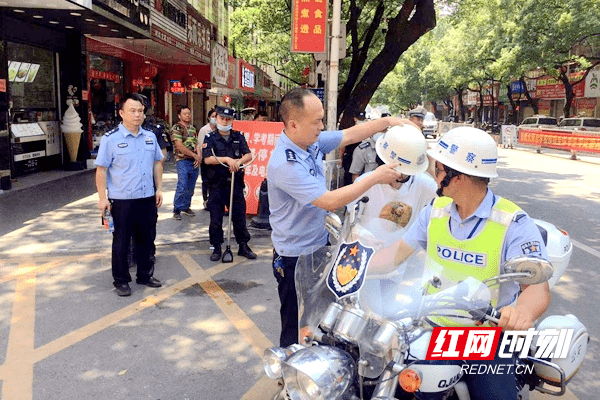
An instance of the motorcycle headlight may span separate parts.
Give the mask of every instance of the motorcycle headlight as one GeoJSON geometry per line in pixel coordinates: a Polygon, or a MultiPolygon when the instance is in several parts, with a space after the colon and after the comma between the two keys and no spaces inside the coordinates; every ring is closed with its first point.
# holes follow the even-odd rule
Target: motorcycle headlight
{"type": "Polygon", "coordinates": [[[293,400],[332,400],[340,398],[346,391],[353,381],[356,374],[356,366],[351,356],[346,352],[330,346],[314,346],[298,351],[283,362],[283,376],[289,397],[293,400]]]}
{"type": "Polygon", "coordinates": [[[274,348],[269,348],[264,351],[263,359],[264,365],[264,369],[267,376],[272,379],[278,379],[282,377],[282,362],[286,359],[288,355],[284,349],[279,347],[272,347],[274,348]]]}

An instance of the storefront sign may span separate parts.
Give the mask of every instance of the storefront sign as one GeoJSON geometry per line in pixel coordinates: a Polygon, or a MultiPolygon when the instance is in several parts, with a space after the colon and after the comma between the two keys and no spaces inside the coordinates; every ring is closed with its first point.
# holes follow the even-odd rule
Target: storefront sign
{"type": "Polygon", "coordinates": [[[326,52],[327,1],[323,0],[293,0],[292,27],[292,52],[313,53],[322,53],[326,52]]]}
{"type": "Polygon", "coordinates": [[[120,17],[124,17],[129,22],[139,27],[145,28],[149,28],[150,24],[150,12],[147,1],[133,0],[93,0],[94,3],[99,3],[103,8],[120,17]]]}
{"type": "Polygon", "coordinates": [[[82,97],[82,101],[88,101],[89,99],[89,91],[87,90],[82,90],[81,95],[82,97]]]}
{"type": "Polygon", "coordinates": [[[0,79],[0,93],[4,93],[8,90],[7,89],[6,79],[0,79]]]}
{"type": "Polygon", "coordinates": [[[181,10],[174,5],[167,1],[155,0],[155,9],[163,14],[165,17],[179,26],[185,29],[187,25],[187,16],[185,10],[181,10]]]}
{"type": "Polygon", "coordinates": [[[474,105],[479,104],[479,98],[480,100],[479,92],[472,91],[468,90],[467,93],[467,102],[464,104],[470,105],[474,105]]]}
{"type": "Polygon", "coordinates": [[[255,84],[255,70],[253,66],[244,61],[240,59],[239,61],[240,65],[240,89],[250,92],[254,92],[255,84]]]}
{"type": "Polygon", "coordinates": [[[93,79],[99,79],[111,81],[118,83],[122,82],[121,81],[121,77],[118,74],[113,72],[101,71],[93,69],[90,69],[90,78],[93,79]]]}
{"type": "Polygon", "coordinates": [[[136,87],[137,86],[148,87],[152,87],[154,84],[152,80],[141,78],[137,78],[139,79],[133,79],[132,82],[132,86],[136,87]]]}
{"type": "Polygon", "coordinates": [[[188,16],[187,21],[187,39],[190,53],[198,58],[205,60],[206,59],[210,59],[211,55],[211,41],[210,37],[212,28],[210,23],[203,17],[192,7],[188,6],[187,11],[188,16]]]}
{"type": "Polygon", "coordinates": [[[582,98],[580,99],[575,99],[573,104],[575,109],[578,116],[582,116],[593,117],[596,106],[597,101],[596,98],[582,98]]]}
{"type": "Polygon", "coordinates": [[[235,88],[236,76],[236,59],[230,55],[228,55],[228,68],[227,83],[227,87],[231,88],[235,88]]]}
{"type": "Polygon", "coordinates": [[[181,40],[161,29],[153,25],[151,31],[152,37],[164,43],[172,46],[178,49],[190,54],[205,63],[210,64],[211,60],[210,53],[205,54],[196,48],[181,40]]]}
{"type": "Polygon", "coordinates": [[[212,82],[216,83],[223,86],[227,85],[228,73],[228,52],[226,48],[218,43],[214,42],[212,52],[211,68],[212,82]]]}
{"type": "MultiPolygon", "coordinates": [[[[534,98],[543,99],[565,99],[565,88],[563,83],[558,79],[550,77],[542,77],[537,79],[536,89],[534,98]]],[[[573,92],[576,97],[584,97],[585,84],[581,83],[573,86],[573,92]]],[[[569,76],[570,83],[579,81],[582,77],[582,73],[576,73],[569,76]]]]}
{"type": "Polygon", "coordinates": [[[588,74],[586,78],[585,87],[585,97],[591,98],[600,97],[600,67],[597,67],[591,70],[588,74]]]}
{"type": "Polygon", "coordinates": [[[542,115],[550,115],[551,101],[549,100],[539,100],[538,103],[538,113],[542,115]]]}
{"type": "Polygon", "coordinates": [[[279,122],[234,121],[233,125],[233,129],[243,133],[250,149],[256,158],[254,162],[245,169],[245,182],[246,212],[249,214],[257,214],[258,208],[258,203],[261,183],[267,176],[267,165],[276,143],[284,127],[283,123],[279,122]]]}

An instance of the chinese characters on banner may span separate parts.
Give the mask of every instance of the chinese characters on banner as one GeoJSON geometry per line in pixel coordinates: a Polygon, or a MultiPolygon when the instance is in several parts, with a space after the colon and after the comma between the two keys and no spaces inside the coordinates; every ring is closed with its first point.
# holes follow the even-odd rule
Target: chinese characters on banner
{"type": "Polygon", "coordinates": [[[326,52],[326,34],[327,12],[327,0],[294,0],[292,20],[292,52],[313,53],[322,53],[326,52]]]}
{"type": "Polygon", "coordinates": [[[566,150],[572,150],[584,152],[600,153],[600,135],[595,132],[585,132],[574,133],[571,131],[565,131],[541,129],[519,129],[519,143],[559,149],[566,150]]]}
{"type": "Polygon", "coordinates": [[[254,215],[258,213],[258,203],[261,183],[267,176],[267,167],[271,154],[284,127],[284,124],[280,122],[269,122],[237,121],[233,121],[233,129],[242,133],[245,137],[252,154],[256,157],[255,161],[245,169],[245,182],[244,193],[246,200],[246,213],[254,215]]]}

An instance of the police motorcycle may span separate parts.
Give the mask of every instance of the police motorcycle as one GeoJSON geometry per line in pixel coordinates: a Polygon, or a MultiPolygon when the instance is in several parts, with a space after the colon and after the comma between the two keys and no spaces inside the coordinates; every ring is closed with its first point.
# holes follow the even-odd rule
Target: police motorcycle
{"type": "MultiPolygon", "coordinates": [[[[463,378],[462,361],[429,361],[425,359],[432,334],[431,321],[447,318],[456,320],[464,327],[487,321],[497,322],[500,313],[491,306],[491,292],[501,282],[517,282],[523,284],[535,284],[548,281],[554,272],[551,264],[542,260],[525,257],[508,261],[504,266],[504,273],[484,282],[471,278],[433,294],[427,294],[429,287],[439,285],[439,279],[435,276],[428,278],[424,272],[425,251],[416,252],[393,273],[380,276],[368,273],[369,262],[379,251],[397,240],[403,232],[389,225],[390,221],[377,218],[361,221],[360,207],[369,199],[363,198],[346,217],[343,226],[338,216],[329,215],[325,222],[331,239],[337,243],[300,257],[296,269],[296,285],[299,308],[299,343],[285,348],[276,347],[265,350],[264,366],[267,377],[283,380],[283,387],[275,400],[361,400],[365,399],[392,400],[400,398],[469,400],[468,388],[463,378]]],[[[588,340],[587,330],[573,315],[546,317],[536,329],[573,329],[568,358],[550,359],[533,358],[534,351],[518,362],[533,365],[528,375],[519,375],[518,387],[521,399],[528,399],[530,389],[559,396],[565,393],[566,385],[582,364],[588,340]]],[[[551,224],[547,224],[550,245],[559,233],[549,229],[551,224]]]]}

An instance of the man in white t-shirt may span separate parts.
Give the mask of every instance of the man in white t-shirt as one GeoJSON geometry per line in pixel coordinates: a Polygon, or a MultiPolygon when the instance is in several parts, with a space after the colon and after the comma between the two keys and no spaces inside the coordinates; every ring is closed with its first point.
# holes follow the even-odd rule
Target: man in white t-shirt
{"type": "MultiPolygon", "coordinates": [[[[366,221],[378,218],[390,221],[397,225],[398,229],[410,226],[415,220],[419,212],[436,197],[437,184],[432,177],[423,172],[428,169],[427,146],[424,136],[416,129],[408,124],[403,127],[392,128],[378,139],[375,146],[378,155],[377,159],[380,164],[398,163],[396,170],[403,175],[401,179],[390,184],[376,184],[363,194],[369,198],[368,202],[361,207],[361,220],[366,221]]],[[[357,180],[361,180],[368,176],[371,172],[361,175],[357,180]]],[[[348,205],[349,209],[355,205],[355,201],[348,205]]]]}

